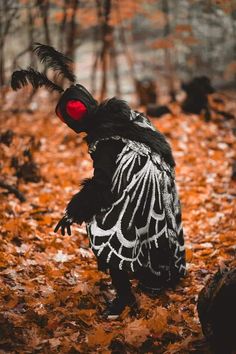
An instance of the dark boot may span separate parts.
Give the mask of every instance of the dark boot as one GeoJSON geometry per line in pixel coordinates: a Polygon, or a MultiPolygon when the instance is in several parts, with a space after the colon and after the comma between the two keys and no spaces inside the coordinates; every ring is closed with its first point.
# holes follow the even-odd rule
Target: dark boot
{"type": "Polygon", "coordinates": [[[127,307],[129,307],[132,311],[136,311],[137,309],[137,304],[135,296],[132,293],[129,298],[121,297],[117,297],[110,303],[105,311],[104,310],[103,317],[108,319],[113,320],[117,319],[122,313],[125,309],[127,307]]]}
{"type": "Polygon", "coordinates": [[[133,309],[137,308],[137,305],[135,297],[132,293],[131,289],[131,285],[129,279],[128,273],[115,268],[110,268],[110,273],[112,281],[112,284],[116,291],[117,296],[116,297],[108,306],[103,315],[105,318],[110,319],[117,319],[121,314],[124,310],[126,306],[131,307],[129,308],[133,309]]]}

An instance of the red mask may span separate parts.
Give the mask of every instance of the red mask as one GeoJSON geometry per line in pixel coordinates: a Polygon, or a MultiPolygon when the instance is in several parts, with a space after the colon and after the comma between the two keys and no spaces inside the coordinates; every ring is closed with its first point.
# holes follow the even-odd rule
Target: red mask
{"type": "Polygon", "coordinates": [[[87,109],[85,105],[80,101],[74,100],[70,100],[66,105],[66,110],[69,116],[73,119],[78,121],[83,118],[86,113],[87,113],[87,109]]]}
{"type": "Polygon", "coordinates": [[[89,124],[90,119],[96,110],[98,106],[97,102],[91,95],[82,85],[77,84],[73,85],[64,91],[58,102],[55,110],[58,117],[73,130],[77,133],[81,132],[85,132],[89,124]]]}
{"type": "MultiPolygon", "coordinates": [[[[67,102],[66,107],[66,111],[70,118],[76,121],[78,121],[82,119],[87,112],[87,108],[86,107],[81,101],[75,100],[71,100],[67,102]]],[[[56,113],[59,118],[64,122],[65,122],[65,120],[62,115],[61,111],[57,107],[56,113]]]]}

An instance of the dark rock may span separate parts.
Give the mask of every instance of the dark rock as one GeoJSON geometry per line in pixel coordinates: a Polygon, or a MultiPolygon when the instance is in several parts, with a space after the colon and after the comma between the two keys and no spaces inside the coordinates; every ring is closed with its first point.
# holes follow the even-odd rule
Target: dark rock
{"type": "Polygon", "coordinates": [[[187,96],[183,103],[182,104],[182,108],[185,113],[187,113],[200,114],[204,109],[205,113],[206,121],[210,120],[210,114],[208,104],[208,95],[214,93],[215,90],[212,86],[209,78],[205,76],[200,76],[202,77],[197,77],[192,80],[188,83],[183,83],[182,85],[182,89],[186,92],[187,96]]]}
{"type": "Polygon", "coordinates": [[[155,82],[151,79],[146,78],[141,80],[136,80],[135,85],[136,83],[136,89],[139,99],[139,105],[146,105],[150,103],[156,103],[157,98],[156,91],[156,86],[155,82]]]}
{"type": "Polygon", "coordinates": [[[236,268],[230,270],[226,268],[218,271],[208,282],[199,294],[197,307],[203,333],[210,343],[216,354],[231,354],[236,348],[236,273],[236,268]]]}
{"type": "Polygon", "coordinates": [[[169,113],[171,113],[170,109],[166,106],[159,106],[153,105],[149,105],[147,106],[147,110],[146,112],[148,116],[149,114],[149,116],[157,118],[169,113]]]}

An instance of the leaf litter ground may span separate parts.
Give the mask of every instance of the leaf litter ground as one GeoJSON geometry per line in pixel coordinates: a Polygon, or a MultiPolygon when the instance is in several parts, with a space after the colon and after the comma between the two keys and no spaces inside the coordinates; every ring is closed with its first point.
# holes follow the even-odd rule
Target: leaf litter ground
{"type": "Polygon", "coordinates": [[[95,259],[89,248],[84,226],[73,228],[73,235],[64,237],[59,234],[54,234],[53,230],[72,194],[78,191],[79,181],[92,175],[92,164],[87,152],[87,148],[81,137],[74,134],[53,115],[49,115],[42,111],[35,113],[15,113],[5,112],[2,118],[5,122],[0,131],[12,130],[14,134],[13,141],[9,146],[1,143],[1,177],[10,184],[17,184],[17,188],[25,195],[27,201],[22,203],[13,195],[1,189],[1,196],[0,293],[0,353],[163,353],[167,354],[180,353],[212,353],[202,335],[196,309],[197,295],[211,274],[215,272],[219,264],[223,262],[231,266],[235,265],[235,235],[236,223],[235,182],[231,178],[235,147],[235,139],[231,122],[216,118],[207,124],[200,116],[182,114],[176,105],[176,114],[166,116],[153,122],[159,130],[165,134],[172,146],[177,165],[176,176],[182,204],[188,266],[188,274],[175,289],[168,289],[155,300],[135,291],[141,310],[134,316],[125,310],[120,321],[103,321],[101,314],[108,300],[114,296],[108,275],[97,272],[95,259]],[[11,161],[13,156],[21,158],[21,151],[26,149],[30,150],[41,176],[37,183],[25,182],[22,176],[16,176],[11,161]]]}

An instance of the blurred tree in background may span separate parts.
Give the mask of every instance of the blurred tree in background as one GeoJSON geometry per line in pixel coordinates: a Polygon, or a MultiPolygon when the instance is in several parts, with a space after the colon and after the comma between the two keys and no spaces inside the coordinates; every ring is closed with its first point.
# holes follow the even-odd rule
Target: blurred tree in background
{"type": "Polygon", "coordinates": [[[181,81],[190,79],[194,76],[208,75],[217,87],[230,86],[235,82],[236,66],[236,2],[232,0],[181,0],[177,1],[169,0],[88,0],[6,0],[0,2],[0,86],[7,85],[12,71],[18,67],[35,64],[32,54],[32,45],[34,41],[52,45],[75,60],[75,71],[80,81],[91,89],[101,100],[108,95],[115,94],[126,97],[138,90],[137,80],[150,79],[157,83],[159,93],[167,92],[173,99],[181,81]]]}

